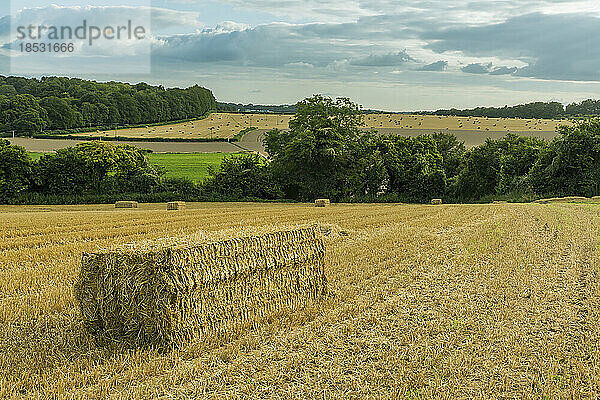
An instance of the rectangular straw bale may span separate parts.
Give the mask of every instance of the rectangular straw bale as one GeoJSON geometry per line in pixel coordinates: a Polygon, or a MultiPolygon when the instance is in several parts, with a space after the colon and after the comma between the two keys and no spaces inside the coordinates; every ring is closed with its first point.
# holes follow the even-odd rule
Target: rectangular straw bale
{"type": "Polygon", "coordinates": [[[117,201],[115,204],[115,208],[138,208],[138,202],[134,201],[117,201]]]}
{"type": "Polygon", "coordinates": [[[318,207],[328,207],[330,204],[330,200],[328,199],[319,199],[315,200],[315,206],[318,207]]]}
{"type": "Polygon", "coordinates": [[[167,205],[167,210],[171,211],[174,210],[180,210],[185,209],[186,205],[186,203],[182,201],[176,201],[174,202],[169,202],[167,205]]]}
{"type": "Polygon", "coordinates": [[[215,333],[233,333],[266,317],[285,311],[297,310],[326,294],[326,280],[324,270],[325,247],[322,235],[317,227],[311,227],[256,236],[154,250],[109,252],[84,254],[79,279],[75,287],[75,293],[86,328],[101,341],[117,342],[132,347],[156,346],[160,348],[170,347],[215,333]]]}
{"type": "Polygon", "coordinates": [[[432,205],[442,205],[443,203],[442,199],[432,199],[431,202],[432,205]]]}

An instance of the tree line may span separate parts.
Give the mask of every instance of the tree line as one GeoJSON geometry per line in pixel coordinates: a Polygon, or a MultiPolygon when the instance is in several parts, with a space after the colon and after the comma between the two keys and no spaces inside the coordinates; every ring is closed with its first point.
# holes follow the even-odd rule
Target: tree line
{"type": "Polygon", "coordinates": [[[501,118],[545,119],[552,119],[575,118],[600,116],[600,100],[594,100],[590,99],[580,102],[576,102],[566,105],[566,106],[558,102],[536,102],[514,106],[494,107],[480,107],[469,109],[444,109],[431,112],[424,112],[420,114],[451,116],[476,117],[501,118]]]}
{"type": "Polygon", "coordinates": [[[255,154],[237,155],[225,158],[219,170],[213,172],[208,180],[197,184],[185,179],[166,179],[163,171],[149,164],[144,151],[128,145],[117,145],[105,142],[89,142],[48,154],[34,162],[23,148],[0,141],[0,197],[4,203],[43,202],[47,201],[74,202],[94,202],[111,201],[126,194],[131,198],[147,201],[163,201],[171,199],[184,199],[190,201],[211,201],[259,199],[272,200],[284,199],[308,201],[323,197],[342,202],[427,202],[432,198],[442,197],[448,202],[475,202],[496,200],[529,201],[537,198],[574,195],[592,197],[600,194],[600,121],[595,119],[582,120],[571,126],[560,127],[558,136],[552,140],[510,134],[499,140],[488,140],[483,144],[468,150],[455,136],[443,132],[416,137],[384,136],[364,131],[363,113],[359,106],[344,98],[334,99],[315,95],[297,104],[297,111],[287,131],[272,130],[266,134],[265,143],[269,155],[268,159],[255,154]]]}
{"type": "Polygon", "coordinates": [[[158,123],[202,117],[216,108],[216,101],[211,91],[196,85],[186,89],[168,88],[141,83],[133,85],[125,83],[113,82],[102,83],[80,79],[60,77],[44,77],[40,79],[8,76],[0,76],[0,130],[6,133],[14,131],[17,135],[27,135],[44,131],[64,132],[93,127],[107,128],[117,126],[158,123]]]}

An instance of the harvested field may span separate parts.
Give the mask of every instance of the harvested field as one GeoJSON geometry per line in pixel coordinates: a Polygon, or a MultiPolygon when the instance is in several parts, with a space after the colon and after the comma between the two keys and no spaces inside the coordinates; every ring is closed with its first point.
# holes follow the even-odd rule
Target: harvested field
{"type": "Polygon", "coordinates": [[[121,399],[134,398],[338,398],[594,398],[600,390],[600,309],[599,248],[600,204],[554,204],[437,206],[379,205],[335,205],[321,210],[310,204],[188,204],[186,213],[168,213],[162,204],[141,206],[135,213],[106,206],[1,206],[0,266],[0,397],[121,399]],[[180,349],[164,352],[97,347],[82,325],[73,292],[83,252],[93,252],[122,243],[158,239],[177,234],[273,228],[314,222],[325,223],[327,253],[324,261],[330,295],[324,303],[269,320],[228,340],[194,341],[180,349]]]}
{"type": "Polygon", "coordinates": [[[291,115],[214,113],[206,118],[182,123],[157,126],[152,126],[137,128],[102,131],[75,134],[75,136],[88,137],[92,136],[96,137],[100,136],[109,138],[116,136],[139,138],[151,137],[196,139],[201,138],[205,139],[214,138],[232,138],[245,129],[249,128],[266,129],[268,130],[273,128],[288,129],[291,115]]]}
{"type": "MultiPolygon", "coordinates": [[[[544,136],[554,133],[559,125],[570,123],[566,120],[516,119],[472,117],[461,117],[397,114],[366,114],[364,120],[367,129],[375,129],[383,133],[410,135],[441,131],[457,132],[458,134],[471,133],[487,133],[493,136],[504,135],[509,132],[538,134],[544,136]]],[[[116,136],[141,138],[148,137],[177,138],[232,138],[242,130],[252,127],[259,130],[282,129],[288,129],[292,115],[257,114],[214,113],[204,119],[178,124],[106,131],[75,134],[82,137],[101,136],[108,138],[116,136]]]]}

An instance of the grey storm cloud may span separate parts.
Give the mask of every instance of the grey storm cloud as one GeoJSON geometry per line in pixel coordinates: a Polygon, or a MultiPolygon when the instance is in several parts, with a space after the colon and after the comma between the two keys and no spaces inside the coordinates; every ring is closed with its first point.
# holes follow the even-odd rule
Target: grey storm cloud
{"type": "Polygon", "coordinates": [[[302,41],[302,36],[298,34],[297,28],[292,25],[280,24],[269,24],[252,28],[231,26],[227,27],[219,26],[213,29],[205,29],[197,33],[171,36],[160,38],[152,54],[157,58],[177,59],[195,62],[224,62],[236,65],[245,65],[273,67],[302,63],[316,65],[326,65],[335,60],[337,52],[331,47],[328,52],[320,42],[306,43],[302,41]]]}
{"type": "Polygon", "coordinates": [[[462,68],[461,67],[461,71],[466,73],[475,74],[485,74],[489,73],[492,67],[492,63],[483,64],[481,63],[472,63],[462,68]]]}
{"type": "Polygon", "coordinates": [[[398,66],[414,60],[405,50],[396,53],[378,54],[372,54],[366,57],[352,60],[350,62],[351,65],[360,66],[373,67],[377,67],[398,66]]]}
{"type": "Polygon", "coordinates": [[[516,71],[516,75],[546,79],[583,80],[600,80],[600,47],[596,42],[600,34],[600,19],[590,15],[578,14],[552,14],[533,13],[508,19],[504,22],[489,25],[444,29],[424,34],[423,38],[431,42],[425,47],[440,53],[448,51],[459,51],[467,55],[477,57],[492,56],[523,60],[529,65],[516,71]]]}
{"type": "Polygon", "coordinates": [[[295,25],[291,24],[274,23],[250,27],[231,25],[207,29],[191,34],[177,35],[159,38],[153,52],[155,58],[173,58],[196,62],[226,62],[234,64],[271,67],[290,65],[310,64],[316,67],[326,67],[342,60],[348,60],[347,64],[356,67],[378,67],[399,66],[415,60],[405,51],[391,51],[384,46],[375,46],[369,43],[354,43],[350,46],[346,41],[333,41],[329,39],[345,38],[350,39],[356,30],[367,29],[353,24],[330,25],[316,24],[295,25]]]}
{"type": "Polygon", "coordinates": [[[449,62],[445,61],[438,61],[430,64],[428,64],[416,70],[421,71],[435,71],[439,72],[444,71],[447,67],[449,62]]]}

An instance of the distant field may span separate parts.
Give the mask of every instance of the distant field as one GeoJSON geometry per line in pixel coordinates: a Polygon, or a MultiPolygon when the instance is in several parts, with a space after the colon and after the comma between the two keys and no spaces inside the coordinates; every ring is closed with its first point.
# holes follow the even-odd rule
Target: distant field
{"type": "MultiPolygon", "coordinates": [[[[386,134],[398,134],[411,136],[419,132],[448,131],[469,133],[486,132],[499,134],[514,133],[535,133],[546,137],[555,132],[557,127],[562,124],[569,124],[568,120],[515,119],[435,116],[392,114],[370,114],[365,116],[366,129],[377,129],[386,134]]],[[[74,135],[84,138],[92,136],[146,138],[158,137],[163,138],[185,138],[189,139],[212,138],[232,138],[243,130],[252,127],[262,130],[279,129],[288,129],[292,115],[214,113],[205,119],[177,124],[139,128],[83,133],[74,135]]]]}
{"type": "Polygon", "coordinates": [[[413,115],[381,114],[365,115],[365,122],[368,128],[391,130],[442,130],[481,132],[554,132],[558,126],[571,123],[567,120],[520,119],[472,117],[435,116],[413,115]]]}
{"type": "MultiPolygon", "coordinates": [[[[227,156],[235,155],[237,153],[218,153],[162,154],[153,154],[147,155],[151,164],[166,168],[166,176],[174,178],[186,178],[196,182],[201,182],[209,176],[209,166],[218,170],[223,159],[227,156]]],[[[38,160],[44,153],[33,152],[29,154],[34,160],[38,160]]]]}
{"type": "Polygon", "coordinates": [[[271,129],[276,128],[287,129],[291,115],[257,114],[243,114],[215,113],[204,119],[182,123],[138,128],[124,129],[76,134],[72,136],[91,137],[116,137],[114,136],[137,138],[150,138],[154,137],[167,138],[208,139],[213,138],[228,139],[232,138],[243,130],[249,128],[254,127],[258,129],[271,129]]]}

